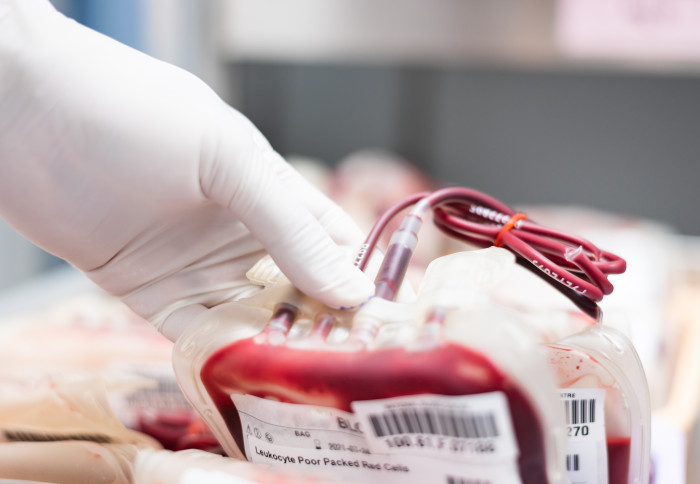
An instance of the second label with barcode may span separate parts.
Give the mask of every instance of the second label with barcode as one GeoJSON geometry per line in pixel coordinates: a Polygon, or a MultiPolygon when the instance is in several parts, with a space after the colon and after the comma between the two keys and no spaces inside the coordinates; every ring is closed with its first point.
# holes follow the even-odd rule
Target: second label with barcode
{"type": "Polygon", "coordinates": [[[444,396],[432,395],[412,396],[357,402],[353,402],[352,407],[356,417],[367,431],[365,436],[372,452],[381,453],[422,454],[475,462],[513,461],[517,457],[518,449],[505,395],[499,391],[477,395],[461,396],[444,396]]]}
{"type": "Polygon", "coordinates": [[[604,407],[605,403],[605,390],[596,388],[570,388],[560,390],[561,401],[564,409],[567,432],[566,467],[569,477],[574,484],[608,484],[608,466],[604,407]]]}

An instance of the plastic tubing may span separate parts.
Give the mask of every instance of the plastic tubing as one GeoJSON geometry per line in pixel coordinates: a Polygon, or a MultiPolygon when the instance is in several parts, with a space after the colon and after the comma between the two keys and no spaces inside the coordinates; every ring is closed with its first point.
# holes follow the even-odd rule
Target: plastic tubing
{"type": "Polygon", "coordinates": [[[625,271],[626,263],[622,258],[598,248],[590,242],[582,238],[539,225],[503,203],[485,194],[469,188],[450,187],[432,192],[419,193],[406,198],[389,209],[375,224],[356,259],[356,265],[363,270],[383,231],[391,219],[410,206],[415,207],[403,220],[400,228],[392,235],[383,263],[375,280],[377,288],[374,296],[392,300],[401,283],[416,244],[421,221],[428,210],[432,211],[434,224],[448,235],[478,247],[488,247],[496,244],[514,253],[519,264],[531,269],[569,298],[583,311],[596,319],[600,319],[600,311],[596,303],[612,292],[613,286],[608,279],[608,274],[619,274],[625,271]]]}
{"type": "Polygon", "coordinates": [[[394,299],[402,282],[418,240],[418,232],[422,223],[422,219],[412,213],[404,218],[399,229],[392,234],[383,262],[375,279],[375,296],[390,300],[394,299]]]}

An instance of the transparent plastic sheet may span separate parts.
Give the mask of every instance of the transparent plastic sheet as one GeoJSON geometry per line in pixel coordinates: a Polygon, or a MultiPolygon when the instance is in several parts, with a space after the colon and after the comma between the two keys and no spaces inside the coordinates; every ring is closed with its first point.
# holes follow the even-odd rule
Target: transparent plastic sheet
{"type": "Polygon", "coordinates": [[[571,473],[572,481],[582,480],[578,477],[588,476],[589,482],[607,482],[611,484],[637,483],[642,484],[649,483],[650,461],[651,414],[649,393],[641,363],[630,341],[621,333],[614,329],[597,325],[586,330],[563,339],[549,346],[550,364],[555,373],[567,413],[566,417],[568,432],[568,460],[581,458],[581,453],[597,464],[588,464],[588,468],[568,462],[571,473]],[[600,434],[596,437],[593,430],[594,426],[600,427],[600,434]]]}
{"type": "Polygon", "coordinates": [[[443,480],[481,478],[499,482],[565,482],[563,411],[539,341],[514,312],[493,303],[482,289],[502,277],[512,263],[512,256],[501,249],[456,254],[428,273],[415,303],[397,303],[375,299],[355,313],[320,311],[335,319],[326,338],[318,338],[324,318],[313,319],[321,308],[286,285],[272,286],[255,297],[213,309],[198,320],[177,340],[173,361],[181,385],[193,405],[198,409],[230,455],[276,466],[299,468],[301,456],[305,470],[316,475],[354,478],[363,481],[420,482],[421,476],[444,473],[443,480]],[[497,421],[499,440],[484,432],[467,430],[467,426],[483,417],[497,421]],[[280,300],[295,306],[299,312],[285,323],[270,317],[280,300]],[[453,419],[454,427],[429,428],[429,419],[419,420],[429,414],[453,419]],[[411,429],[408,419],[394,427],[386,419],[395,417],[397,411],[401,416],[418,415],[411,429]],[[378,416],[385,423],[372,429],[372,419],[378,416]],[[489,399],[482,408],[479,398],[489,399]],[[302,416],[313,415],[312,422],[302,416]]]}
{"type": "Polygon", "coordinates": [[[88,373],[94,376],[105,388],[107,397],[120,422],[127,427],[154,436],[166,449],[177,450],[195,448],[221,452],[220,447],[201,419],[185,399],[176,381],[171,362],[172,343],[157,332],[119,300],[100,294],[83,294],[68,298],[39,311],[24,312],[2,321],[0,327],[0,374],[10,379],[41,379],[53,376],[88,373]]]}
{"type": "Polygon", "coordinates": [[[143,434],[126,429],[118,420],[110,407],[103,387],[97,379],[80,375],[72,375],[30,382],[3,378],[0,382],[0,478],[30,480],[57,483],[75,484],[100,482],[112,484],[130,484],[132,461],[139,449],[148,448],[160,449],[160,445],[153,439],[143,434]]]}
{"type": "Polygon", "coordinates": [[[33,381],[4,378],[0,380],[0,484],[29,484],[35,482],[58,484],[196,484],[203,482],[217,482],[234,484],[251,483],[288,483],[317,482],[306,476],[271,471],[250,463],[195,449],[175,452],[161,449],[158,442],[146,435],[126,429],[117,419],[110,407],[101,382],[93,376],[73,374],[33,381]]]}

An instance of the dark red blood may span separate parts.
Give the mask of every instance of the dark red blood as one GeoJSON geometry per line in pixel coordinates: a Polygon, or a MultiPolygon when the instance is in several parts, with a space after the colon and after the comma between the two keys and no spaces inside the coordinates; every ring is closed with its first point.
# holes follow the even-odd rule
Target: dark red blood
{"type": "Polygon", "coordinates": [[[223,454],[223,450],[214,436],[204,422],[197,416],[193,410],[184,410],[143,412],[139,416],[136,429],[153,437],[161,443],[164,448],[176,451],[190,449],[206,450],[212,453],[223,454]]]}
{"type": "Polygon", "coordinates": [[[187,428],[195,417],[194,412],[186,412],[180,411],[170,412],[161,411],[157,412],[144,412],[139,415],[136,429],[153,437],[161,443],[165,449],[176,450],[178,446],[178,440],[187,433],[187,428]]]}
{"type": "Polygon", "coordinates": [[[514,382],[500,371],[486,356],[457,344],[447,343],[427,351],[410,351],[400,348],[355,352],[304,350],[281,346],[258,344],[251,339],[238,340],[212,354],[201,370],[201,379],[225,421],[239,449],[244,450],[243,435],[239,416],[230,397],[230,393],[244,393],[262,398],[271,397],[282,402],[324,405],[331,399],[339,410],[351,411],[351,402],[421,394],[454,395],[467,395],[501,391],[507,398],[520,454],[518,464],[523,482],[527,484],[542,484],[547,482],[542,426],[529,399],[514,382]],[[293,394],[303,395],[303,401],[291,399],[293,394]],[[277,391],[281,387],[285,392],[277,391]]]}
{"type": "Polygon", "coordinates": [[[627,484],[629,475],[630,451],[630,438],[607,438],[608,465],[609,477],[608,484],[627,484]]]}

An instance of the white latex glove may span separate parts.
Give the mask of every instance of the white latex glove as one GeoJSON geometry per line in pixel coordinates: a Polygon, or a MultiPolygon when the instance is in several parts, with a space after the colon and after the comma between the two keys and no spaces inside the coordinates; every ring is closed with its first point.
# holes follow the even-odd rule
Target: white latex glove
{"type": "Polygon", "coordinates": [[[36,244],[76,266],[106,291],[118,297],[168,335],[203,309],[256,292],[244,274],[267,251],[290,280],[305,293],[333,307],[356,306],[373,292],[372,282],[356,268],[337,244],[359,247],[364,235],[344,212],[300,177],[270,146],[258,130],[242,115],[228,106],[198,78],[182,70],[151,58],[65,18],[45,0],[0,0],[0,216],[36,244]]]}

